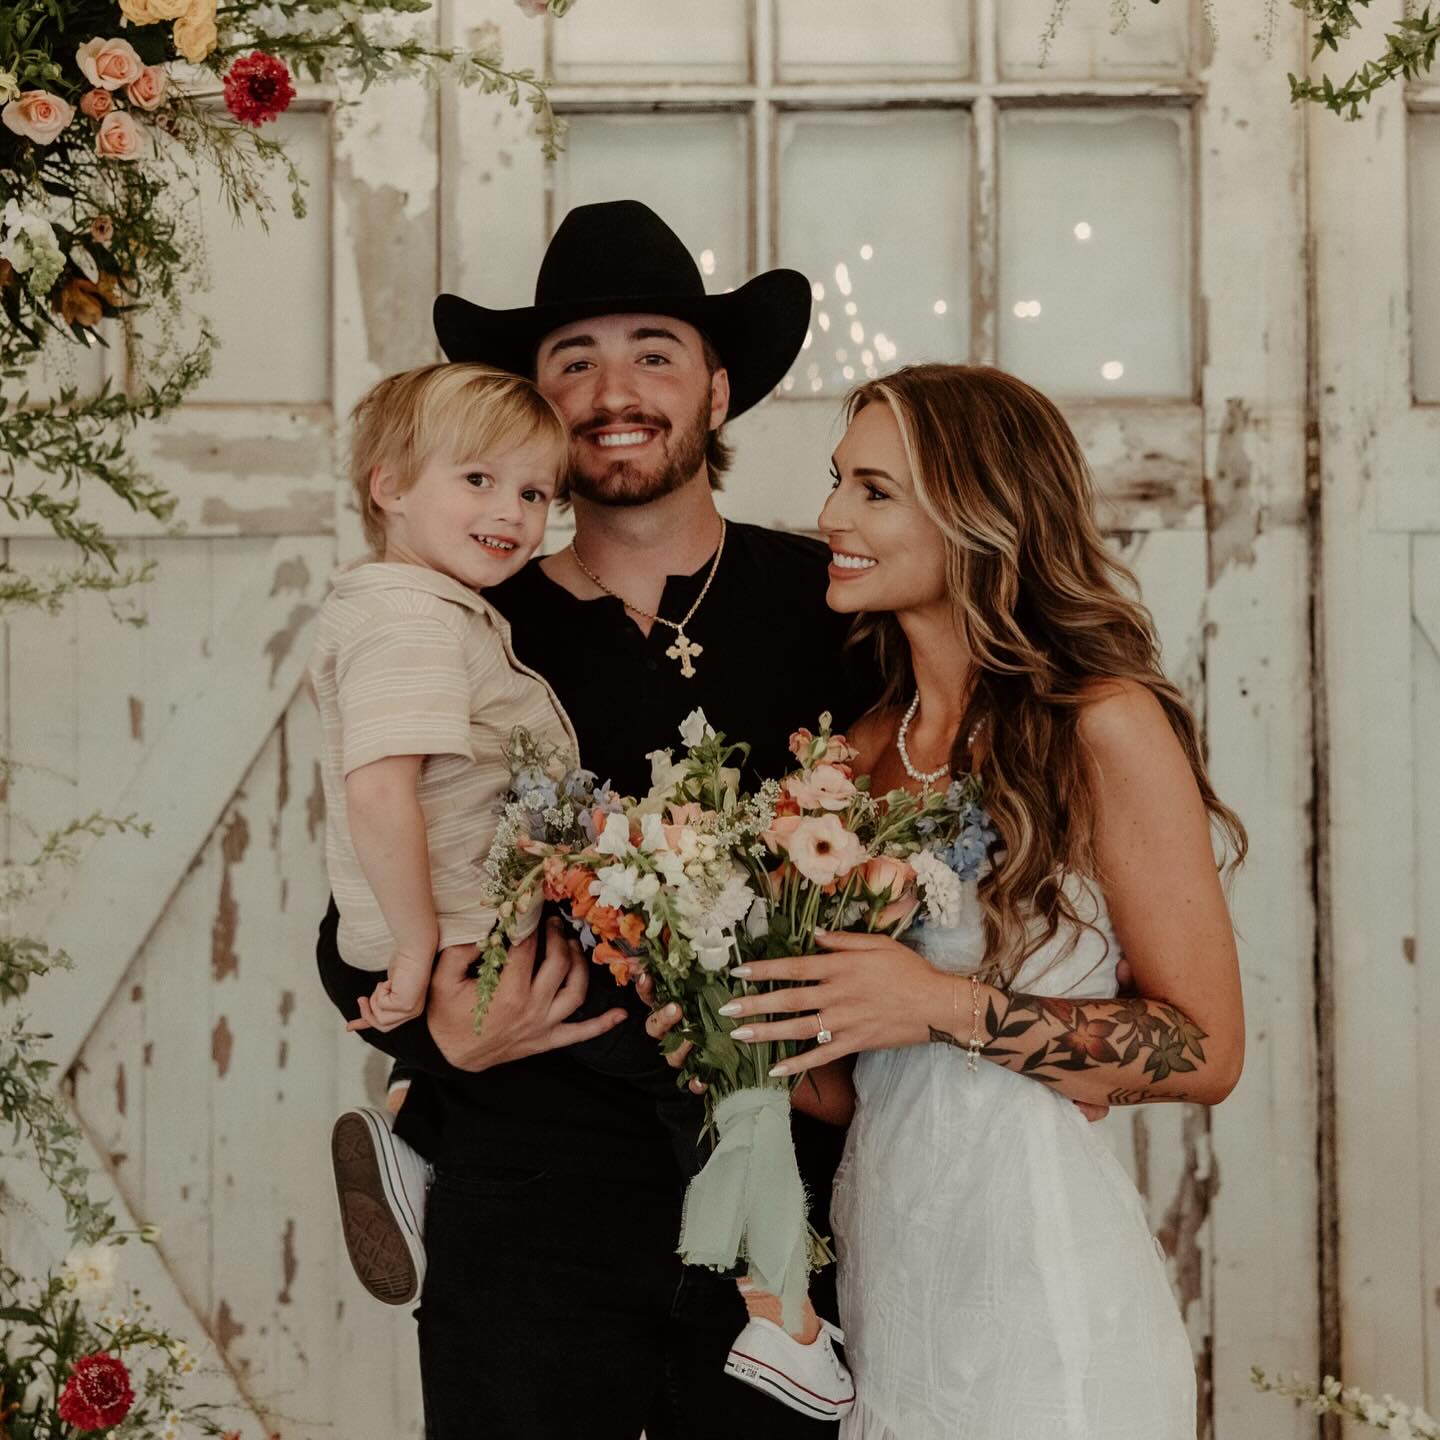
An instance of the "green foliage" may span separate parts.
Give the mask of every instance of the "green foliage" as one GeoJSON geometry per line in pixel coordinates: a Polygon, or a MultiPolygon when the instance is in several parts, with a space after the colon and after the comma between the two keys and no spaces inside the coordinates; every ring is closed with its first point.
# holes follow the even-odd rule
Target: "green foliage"
{"type": "MultiPolygon", "coordinates": [[[[1367,60],[1339,85],[1323,74],[1318,82],[1289,74],[1292,101],[1318,103],[1349,120],[1359,119],[1362,107],[1383,87],[1398,79],[1413,80],[1433,69],[1440,37],[1440,8],[1427,4],[1416,13],[1400,18],[1384,37],[1384,50],[1378,59],[1367,60]]],[[[1371,0],[1295,0],[1317,24],[1312,36],[1312,61],[1327,51],[1337,52],[1340,42],[1361,26],[1355,7],[1368,8],[1371,0]]]]}

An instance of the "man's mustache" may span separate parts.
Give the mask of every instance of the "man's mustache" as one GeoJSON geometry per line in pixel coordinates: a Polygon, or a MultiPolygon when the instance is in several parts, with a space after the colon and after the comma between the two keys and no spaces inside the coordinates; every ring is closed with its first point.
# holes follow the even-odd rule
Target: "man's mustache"
{"type": "Polygon", "coordinates": [[[621,425],[641,425],[667,432],[671,429],[670,423],[664,417],[649,414],[636,410],[618,414],[607,412],[597,412],[586,420],[572,428],[572,433],[577,437],[586,437],[598,430],[607,427],[621,425]]]}

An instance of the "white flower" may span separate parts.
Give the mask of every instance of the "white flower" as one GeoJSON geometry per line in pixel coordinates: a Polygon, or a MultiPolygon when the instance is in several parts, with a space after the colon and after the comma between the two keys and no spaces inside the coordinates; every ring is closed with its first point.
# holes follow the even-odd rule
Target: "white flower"
{"type": "Polygon", "coordinates": [[[0,70],[0,104],[6,103],[17,98],[21,92],[20,86],[16,75],[11,71],[0,70]]]}
{"type": "Polygon", "coordinates": [[[705,971],[715,973],[728,966],[731,958],[733,942],[731,937],[722,930],[715,929],[704,931],[691,937],[696,950],[698,962],[705,971]]]}
{"type": "Polygon", "coordinates": [[[652,769],[651,788],[651,795],[666,795],[686,775],[686,762],[674,762],[669,749],[649,752],[646,758],[650,760],[652,769]]]}
{"type": "Polygon", "coordinates": [[[695,748],[705,740],[714,736],[715,732],[708,722],[702,709],[697,707],[686,718],[679,727],[681,737],[688,748],[695,748]]]}
{"type": "Polygon", "coordinates": [[[607,815],[604,828],[596,842],[596,849],[602,854],[618,856],[623,855],[630,849],[629,828],[628,818],[624,814],[612,813],[607,815]]]}
{"type": "Polygon", "coordinates": [[[746,931],[750,938],[759,940],[767,933],[769,926],[769,908],[764,898],[755,898],[745,921],[746,931]]]}
{"type": "Polygon", "coordinates": [[[925,904],[925,918],[938,926],[952,928],[958,925],[963,901],[962,884],[957,875],[930,851],[922,850],[910,857],[925,904]]]}
{"type": "Polygon", "coordinates": [[[657,877],[622,864],[616,864],[598,869],[590,890],[600,905],[618,909],[637,904],[642,904],[659,892],[659,881],[657,877]]]}
{"type": "Polygon", "coordinates": [[[73,1292],[81,1305],[88,1308],[103,1306],[112,1295],[118,1256],[115,1247],[102,1244],[74,1248],[62,1264],[60,1274],[65,1287],[73,1292]]]}
{"type": "Polygon", "coordinates": [[[641,832],[640,849],[649,852],[668,851],[669,845],[664,832],[664,827],[661,817],[658,813],[646,813],[641,818],[641,832]]]}

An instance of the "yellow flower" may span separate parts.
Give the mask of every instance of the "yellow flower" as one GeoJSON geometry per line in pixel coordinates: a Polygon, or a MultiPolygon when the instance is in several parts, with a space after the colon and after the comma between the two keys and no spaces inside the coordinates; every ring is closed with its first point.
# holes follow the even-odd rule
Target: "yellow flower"
{"type": "Polygon", "coordinates": [[[193,63],[199,63],[215,48],[218,38],[215,20],[215,0],[196,0],[185,14],[175,22],[173,34],[176,47],[187,60],[193,63]]]}
{"type": "Polygon", "coordinates": [[[154,23],[164,18],[153,10],[148,0],[120,0],[120,8],[126,20],[137,25],[144,25],[154,23]]]}

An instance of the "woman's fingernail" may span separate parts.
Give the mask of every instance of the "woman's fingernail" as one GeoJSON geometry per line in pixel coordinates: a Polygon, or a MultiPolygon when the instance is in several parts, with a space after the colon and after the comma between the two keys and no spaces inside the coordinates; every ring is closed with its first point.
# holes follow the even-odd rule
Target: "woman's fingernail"
{"type": "Polygon", "coordinates": [[[779,1078],[789,1075],[788,1067],[783,1064],[778,1064],[769,1070],[768,1076],[772,1078],[779,1078]]]}
{"type": "Polygon", "coordinates": [[[737,1001],[731,1001],[718,1008],[718,1014],[727,1017],[732,1017],[740,1014],[742,1009],[741,1004],[737,1001]]]}
{"type": "Polygon", "coordinates": [[[751,970],[749,965],[742,964],[731,968],[730,975],[741,978],[747,978],[751,975],[751,970]]]}
{"type": "Polygon", "coordinates": [[[731,1038],[737,1040],[746,1041],[754,1037],[754,1031],[752,1027],[742,1026],[735,1029],[730,1032],[731,1038]]]}
{"type": "Polygon", "coordinates": [[[678,1017],[680,1013],[680,1007],[678,1003],[673,1002],[665,1007],[664,1014],[668,1017],[678,1017]]]}

